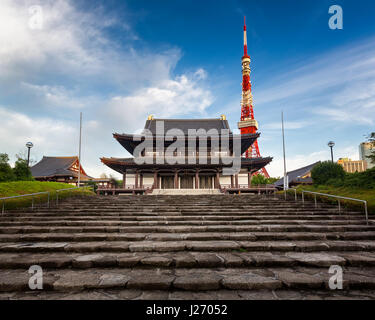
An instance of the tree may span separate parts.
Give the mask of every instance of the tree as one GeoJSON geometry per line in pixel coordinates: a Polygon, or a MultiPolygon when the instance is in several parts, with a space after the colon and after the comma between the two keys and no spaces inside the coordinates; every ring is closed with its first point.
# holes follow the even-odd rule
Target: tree
{"type": "Polygon", "coordinates": [[[9,162],[9,158],[7,154],[3,153],[1,153],[0,156],[0,182],[5,182],[15,180],[15,177],[13,171],[8,162],[9,162]]]}
{"type": "MultiPolygon", "coordinates": [[[[26,161],[27,163],[28,156],[28,152],[25,150],[24,150],[20,151],[20,152],[16,154],[16,158],[18,159],[22,159],[26,161]]],[[[29,166],[32,167],[37,161],[32,157],[30,157],[29,162],[29,166]]]]}
{"type": "Polygon", "coordinates": [[[278,180],[279,180],[279,178],[275,178],[269,177],[271,178],[266,178],[262,175],[258,174],[257,175],[253,175],[251,181],[252,185],[261,185],[272,184],[278,180]]]}
{"type": "Polygon", "coordinates": [[[27,164],[27,160],[26,160],[19,158],[18,159],[15,163],[15,166],[13,170],[14,175],[16,179],[16,180],[23,181],[28,181],[33,180],[33,178],[30,170],[27,164]]]}
{"type": "Polygon", "coordinates": [[[375,132],[372,132],[372,133],[368,135],[367,140],[371,144],[372,150],[371,154],[368,156],[366,157],[371,160],[369,161],[374,164],[375,164],[375,132]]]}
{"type": "Polygon", "coordinates": [[[331,180],[336,180],[341,181],[345,178],[345,174],[346,174],[342,166],[336,163],[334,163],[330,161],[326,161],[319,164],[318,164],[312,169],[311,174],[314,184],[320,185],[324,185],[327,181],[331,180]]]}
{"type": "Polygon", "coordinates": [[[110,175],[109,180],[110,178],[110,182],[113,186],[118,187],[120,186],[120,182],[112,175],[110,175]]]}

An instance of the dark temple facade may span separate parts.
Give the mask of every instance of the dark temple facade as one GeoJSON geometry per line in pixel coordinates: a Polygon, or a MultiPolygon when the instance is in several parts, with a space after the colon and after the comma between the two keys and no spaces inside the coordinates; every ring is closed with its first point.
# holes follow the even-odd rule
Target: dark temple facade
{"type": "Polygon", "coordinates": [[[131,134],[113,134],[114,138],[134,157],[126,158],[101,158],[102,163],[123,175],[123,183],[121,188],[124,192],[133,190],[144,191],[149,191],[161,189],[231,189],[251,187],[251,176],[272,161],[272,157],[262,158],[249,158],[241,157],[257,139],[260,133],[236,135],[230,130],[228,122],[224,115],[217,119],[155,119],[150,115],[145,124],[144,130],[141,135],[131,134]],[[145,142],[145,133],[148,133],[149,141],[148,148],[142,149],[140,144],[145,142]],[[236,157],[239,165],[235,169],[232,158],[236,157]],[[178,139],[182,148],[173,147],[178,139]],[[143,162],[136,161],[136,156],[138,160],[142,158],[143,162]],[[137,151],[138,146],[143,151],[137,151]],[[192,132],[196,135],[188,134],[192,132]]]}

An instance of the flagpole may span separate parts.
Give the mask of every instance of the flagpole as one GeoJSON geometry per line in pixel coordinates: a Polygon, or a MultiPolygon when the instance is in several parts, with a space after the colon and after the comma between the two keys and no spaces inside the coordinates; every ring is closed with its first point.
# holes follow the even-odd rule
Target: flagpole
{"type": "Polygon", "coordinates": [[[287,173],[286,168],[286,164],[285,147],[285,142],[284,127],[284,123],[283,110],[281,114],[282,126],[282,131],[283,147],[283,151],[284,169],[284,190],[287,190],[288,188],[287,173]]]}
{"type": "Polygon", "coordinates": [[[79,141],[79,164],[78,181],[78,187],[80,187],[81,169],[81,144],[82,128],[82,112],[80,112],[80,124],[79,141]]]}

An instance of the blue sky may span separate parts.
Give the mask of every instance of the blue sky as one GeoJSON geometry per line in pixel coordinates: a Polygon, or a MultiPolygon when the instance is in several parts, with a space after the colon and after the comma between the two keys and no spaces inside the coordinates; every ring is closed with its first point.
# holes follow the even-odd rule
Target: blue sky
{"type": "Polygon", "coordinates": [[[184,0],[73,1],[65,0],[52,1],[2,0],[0,4],[0,115],[4,122],[0,129],[0,152],[8,152],[13,161],[15,154],[24,150],[26,141],[33,141],[35,145],[32,151],[35,160],[40,160],[43,155],[77,155],[79,111],[84,114],[83,164],[89,175],[98,176],[103,172],[115,174],[100,163],[99,156],[125,157],[127,152],[111,137],[113,132],[135,132],[141,129],[148,114],[158,117],[183,118],[218,117],[225,113],[234,131],[240,115],[242,36],[243,18],[246,14],[248,31],[248,49],[252,59],[251,63],[255,116],[259,123],[261,154],[275,157],[268,169],[273,176],[282,176],[282,153],[280,127],[280,114],[283,109],[286,121],[287,163],[288,171],[330,157],[327,141],[335,140],[335,156],[358,159],[358,146],[366,134],[375,130],[375,24],[373,20],[375,2],[370,0],[313,1],[305,0],[264,1],[184,0]],[[328,26],[329,15],[328,10],[331,5],[341,5],[344,13],[344,30],[331,30],[328,26]],[[32,14],[27,10],[37,3],[43,9],[43,24],[41,29],[32,29],[29,25],[32,14]]]}

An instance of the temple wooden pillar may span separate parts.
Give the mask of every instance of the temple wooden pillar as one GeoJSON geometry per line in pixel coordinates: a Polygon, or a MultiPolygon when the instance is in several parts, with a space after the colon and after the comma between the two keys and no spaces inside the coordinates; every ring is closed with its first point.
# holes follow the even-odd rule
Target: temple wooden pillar
{"type": "Polygon", "coordinates": [[[238,188],[239,188],[238,175],[237,173],[235,176],[235,187],[238,188]]]}
{"type": "Polygon", "coordinates": [[[155,189],[159,189],[158,182],[158,174],[156,170],[154,173],[154,181],[153,188],[155,189]]]}
{"type": "Polygon", "coordinates": [[[138,183],[139,173],[140,172],[136,171],[135,176],[135,183],[134,187],[137,188],[138,188],[138,183]]]}
{"type": "Polygon", "coordinates": [[[234,177],[235,176],[231,175],[231,188],[234,188],[234,177]]]}
{"type": "Polygon", "coordinates": [[[126,187],[126,170],[123,174],[122,188],[125,189],[126,187]]]}
{"type": "Polygon", "coordinates": [[[251,181],[252,175],[250,171],[248,173],[248,188],[251,188],[251,181]]]}
{"type": "Polygon", "coordinates": [[[199,172],[200,171],[196,170],[195,175],[195,189],[199,189],[199,172]]]}
{"type": "Polygon", "coordinates": [[[178,183],[178,172],[177,169],[174,173],[174,189],[178,189],[179,188],[178,183]]]}
{"type": "Polygon", "coordinates": [[[140,188],[143,188],[143,174],[140,174],[140,188]]]}
{"type": "Polygon", "coordinates": [[[215,180],[216,184],[215,188],[219,189],[220,187],[220,178],[218,170],[216,173],[215,180]]]}

